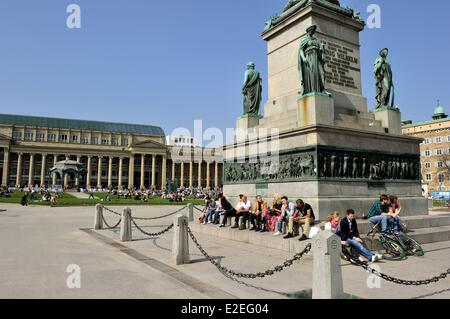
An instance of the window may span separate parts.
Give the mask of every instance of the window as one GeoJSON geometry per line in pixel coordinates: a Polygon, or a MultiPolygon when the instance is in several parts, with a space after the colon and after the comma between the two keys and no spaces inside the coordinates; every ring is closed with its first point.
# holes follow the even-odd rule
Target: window
{"type": "Polygon", "coordinates": [[[428,157],[432,156],[431,155],[431,151],[430,150],[426,150],[425,152],[425,156],[428,157]]]}
{"type": "Polygon", "coordinates": [[[76,135],[72,135],[71,142],[72,143],[78,143],[78,136],[76,135]]]}
{"type": "Polygon", "coordinates": [[[435,143],[442,143],[442,138],[440,137],[436,137],[435,139],[435,143]]]}
{"type": "Polygon", "coordinates": [[[27,141],[32,141],[33,139],[34,134],[31,132],[25,132],[24,136],[24,140],[27,141]]]}
{"type": "Polygon", "coordinates": [[[191,144],[195,143],[194,142],[194,139],[192,137],[191,139],[191,144]]]}
{"type": "Polygon", "coordinates": [[[429,138],[427,138],[424,140],[424,144],[431,144],[432,142],[433,141],[429,138]]]}
{"type": "Polygon", "coordinates": [[[443,183],[445,180],[445,178],[444,174],[439,174],[438,177],[439,183],[443,183]]]}
{"type": "Polygon", "coordinates": [[[427,162],[426,164],[425,162],[425,167],[426,169],[430,169],[431,167],[431,163],[427,162]]]}
{"type": "Polygon", "coordinates": [[[48,133],[47,137],[47,141],[50,142],[56,142],[56,134],[54,133],[48,133]]]}
{"type": "Polygon", "coordinates": [[[92,136],[91,139],[91,144],[98,144],[98,137],[96,136],[92,136]]]}
{"type": "Polygon", "coordinates": [[[87,136],[82,135],[80,138],[80,143],[83,144],[88,144],[89,142],[89,140],[87,136]]]}
{"type": "Polygon", "coordinates": [[[122,146],[128,146],[128,138],[122,138],[122,144],[121,142],[122,146]]]}
{"type": "Polygon", "coordinates": [[[13,133],[13,139],[16,140],[21,140],[22,138],[22,132],[18,130],[14,130],[13,133]]]}
{"type": "Polygon", "coordinates": [[[430,174],[426,174],[426,181],[432,181],[432,175],[430,174]]]}
{"type": "Polygon", "coordinates": [[[118,138],[116,137],[112,137],[111,140],[111,145],[118,146],[119,144],[118,138]]]}
{"type": "Polygon", "coordinates": [[[101,143],[103,145],[109,145],[109,139],[105,138],[102,138],[101,143]]]}
{"type": "Polygon", "coordinates": [[[447,141],[450,142],[450,135],[448,136],[447,137],[447,141]]]}
{"type": "Polygon", "coordinates": [[[36,137],[36,141],[40,142],[44,142],[45,140],[45,133],[41,132],[37,132],[36,137]]]}
{"type": "Polygon", "coordinates": [[[179,138],[175,138],[174,141],[174,143],[179,143],[179,138]]]}
{"type": "Polygon", "coordinates": [[[436,151],[436,155],[441,156],[439,155],[443,155],[443,150],[441,149],[437,149],[436,151]]]}
{"type": "Polygon", "coordinates": [[[67,134],[61,134],[60,137],[60,142],[65,143],[69,142],[68,141],[68,137],[67,134]]]}
{"type": "Polygon", "coordinates": [[[444,167],[444,163],[442,162],[438,162],[437,165],[438,168],[443,168],[444,167]]]}

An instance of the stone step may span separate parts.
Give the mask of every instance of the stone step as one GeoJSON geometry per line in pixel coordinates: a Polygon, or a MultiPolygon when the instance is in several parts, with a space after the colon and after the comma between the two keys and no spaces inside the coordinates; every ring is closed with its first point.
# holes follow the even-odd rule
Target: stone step
{"type": "MultiPolygon", "coordinates": [[[[410,216],[401,218],[402,223],[406,224],[407,228],[415,230],[424,228],[428,228],[446,226],[450,226],[450,215],[441,215],[429,216],[424,215],[420,216],[410,216]]],[[[367,234],[372,229],[373,225],[369,221],[365,220],[358,220],[358,227],[361,234],[367,234]]]]}
{"type": "Polygon", "coordinates": [[[374,119],[376,118],[362,116],[361,114],[356,116],[344,114],[338,114],[336,117],[337,120],[342,121],[346,123],[356,123],[365,127],[371,127],[369,126],[377,127],[381,127],[381,122],[376,120],[374,119]]]}
{"type": "Polygon", "coordinates": [[[361,130],[374,132],[381,133],[385,133],[385,129],[382,127],[380,122],[374,122],[376,123],[372,126],[371,126],[367,123],[363,124],[359,122],[348,122],[339,120],[335,120],[335,126],[346,128],[361,130]]]}
{"type": "MultiPolygon", "coordinates": [[[[267,233],[251,232],[248,230],[239,230],[233,229],[229,226],[221,228],[215,225],[202,225],[197,222],[190,223],[191,229],[195,232],[205,234],[219,238],[252,244],[264,247],[281,250],[293,253],[297,253],[303,249],[311,241],[299,242],[298,237],[288,240],[281,238],[284,236],[275,237],[273,233],[267,233]]],[[[450,241],[450,215],[444,215],[428,216],[418,216],[404,217],[402,220],[411,232],[407,234],[420,243],[425,244],[446,241],[450,241]]],[[[369,221],[358,220],[358,225],[362,238],[366,237],[365,235],[371,230],[372,226],[369,221]]],[[[316,223],[316,227],[320,226],[320,223],[316,223]]]]}

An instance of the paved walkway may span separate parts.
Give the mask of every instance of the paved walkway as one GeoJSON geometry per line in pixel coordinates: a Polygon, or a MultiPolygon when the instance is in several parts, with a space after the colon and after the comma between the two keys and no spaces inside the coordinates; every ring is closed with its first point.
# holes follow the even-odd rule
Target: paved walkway
{"type": "MultiPolygon", "coordinates": [[[[270,278],[253,280],[243,280],[244,285],[226,278],[206,260],[191,243],[190,248],[192,264],[174,267],[171,262],[172,231],[158,238],[148,239],[137,230],[133,229],[134,241],[129,243],[118,242],[118,231],[105,230],[97,232],[92,231],[94,208],[75,208],[24,207],[13,205],[3,205],[7,212],[0,213],[0,298],[235,298],[287,298],[288,294],[311,288],[312,268],[312,257],[308,256],[289,269],[270,278]],[[66,285],[67,278],[66,267],[74,263],[81,267],[81,289],[69,289],[66,285]]],[[[225,266],[241,272],[259,272],[280,264],[292,255],[286,252],[233,241],[226,241],[198,233],[198,239],[207,251],[225,266]]],[[[362,269],[343,263],[344,288],[347,293],[364,298],[412,298],[426,295],[430,298],[450,298],[450,279],[425,287],[406,287],[380,281],[380,288],[369,288],[367,282],[372,286],[378,286],[371,276],[362,269]]],[[[381,271],[405,279],[425,279],[450,268],[450,242],[426,245],[427,255],[423,258],[412,257],[402,262],[384,262],[379,264],[381,271]]],[[[133,207],[133,214],[142,217],[157,216],[178,209],[171,206],[133,207]]],[[[162,220],[139,222],[147,231],[156,232],[164,228],[172,222],[172,217],[162,220]]],[[[110,214],[104,215],[111,224],[118,218],[110,214]]],[[[116,207],[117,212],[123,207],[116,207]]]]}

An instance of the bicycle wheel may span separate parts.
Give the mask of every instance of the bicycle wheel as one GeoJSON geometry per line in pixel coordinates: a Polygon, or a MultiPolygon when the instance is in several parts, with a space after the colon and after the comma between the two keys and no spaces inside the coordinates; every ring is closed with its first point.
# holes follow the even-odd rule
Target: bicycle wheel
{"type": "Polygon", "coordinates": [[[424,252],[423,247],[416,241],[410,237],[404,234],[403,234],[401,235],[400,236],[406,248],[407,246],[407,252],[412,255],[418,256],[419,257],[423,257],[425,253],[424,252]]]}
{"type": "Polygon", "coordinates": [[[382,255],[384,259],[389,260],[402,260],[406,257],[406,253],[400,244],[390,239],[385,239],[383,240],[379,240],[377,241],[378,247],[378,252],[382,255]]]}

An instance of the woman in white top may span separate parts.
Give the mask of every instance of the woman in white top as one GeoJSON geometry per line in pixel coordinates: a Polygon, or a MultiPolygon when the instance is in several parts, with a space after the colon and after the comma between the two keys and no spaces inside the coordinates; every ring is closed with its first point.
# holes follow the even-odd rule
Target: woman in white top
{"type": "Polygon", "coordinates": [[[337,211],[327,216],[329,217],[326,218],[325,230],[329,230],[333,232],[335,234],[338,232],[340,223],[340,213],[337,211]]]}

